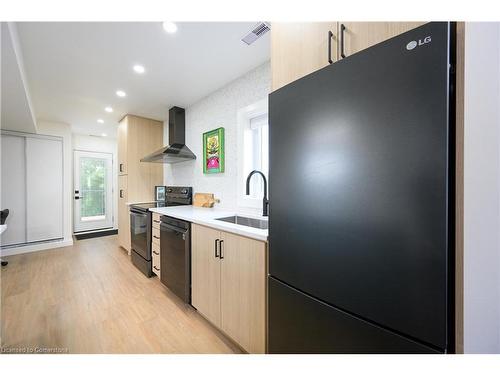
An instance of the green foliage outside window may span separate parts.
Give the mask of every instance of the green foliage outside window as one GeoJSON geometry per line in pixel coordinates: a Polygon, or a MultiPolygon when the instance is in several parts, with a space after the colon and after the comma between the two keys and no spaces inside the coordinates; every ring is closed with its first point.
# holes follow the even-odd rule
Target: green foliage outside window
{"type": "Polygon", "coordinates": [[[81,217],[99,216],[105,215],[105,209],[106,193],[105,189],[106,169],[105,160],[94,158],[81,158],[80,171],[80,186],[81,206],[81,217]]]}

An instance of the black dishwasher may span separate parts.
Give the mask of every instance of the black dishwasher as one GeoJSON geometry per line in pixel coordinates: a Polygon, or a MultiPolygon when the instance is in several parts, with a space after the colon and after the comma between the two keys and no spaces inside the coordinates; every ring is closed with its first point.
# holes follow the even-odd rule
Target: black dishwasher
{"type": "Polygon", "coordinates": [[[190,304],[191,298],[191,253],[190,224],[189,222],[166,216],[161,216],[160,231],[161,257],[160,255],[161,282],[186,303],[190,304]]]}

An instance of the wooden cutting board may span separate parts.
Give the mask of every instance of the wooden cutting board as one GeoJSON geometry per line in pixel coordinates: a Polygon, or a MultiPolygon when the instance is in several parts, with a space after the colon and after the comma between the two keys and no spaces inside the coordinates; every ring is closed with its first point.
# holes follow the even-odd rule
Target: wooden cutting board
{"type": "Polygon", "coordinates": [[[200,207],[204,207],[209,208],[213,207],[216,200],[213,193],[195,193],[194,195],[193,202],[193,206],[200,207]]]}

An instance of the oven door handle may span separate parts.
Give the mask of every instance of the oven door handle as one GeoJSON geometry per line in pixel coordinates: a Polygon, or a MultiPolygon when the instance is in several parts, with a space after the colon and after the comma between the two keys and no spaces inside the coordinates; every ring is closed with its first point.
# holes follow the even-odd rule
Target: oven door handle
{"type": "Polygon", "coordinates": [[[189,231],[187,229],[183,229],[167,224],[163,222],[160,225],[160,230],[162,230],[162,228],[166,228],[177,233],[184,234],[185,234],[189,231]]]}

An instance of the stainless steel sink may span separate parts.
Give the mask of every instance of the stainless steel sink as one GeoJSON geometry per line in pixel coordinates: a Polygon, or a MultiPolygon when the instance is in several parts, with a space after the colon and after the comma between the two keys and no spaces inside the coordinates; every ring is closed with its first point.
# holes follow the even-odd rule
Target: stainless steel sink
{"type": "Polygon", "coordinates": [[[229,216],[231,217],[219,218],[215,219],[218,220],[227,222],[240,225],[247,226],[260,229],[268,229],[268,221],[266,220],[261,220],[259,219],[240,216],[229,216]]]}

